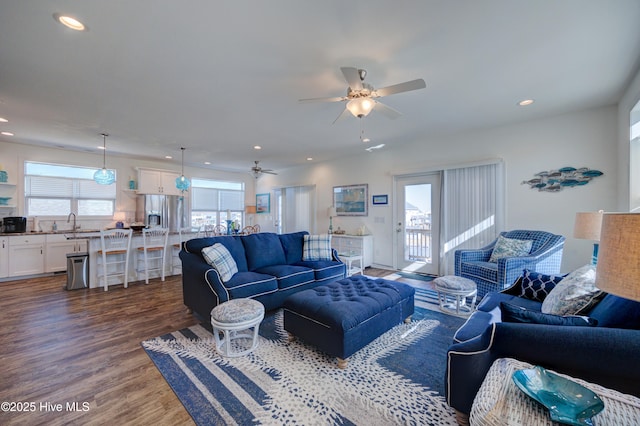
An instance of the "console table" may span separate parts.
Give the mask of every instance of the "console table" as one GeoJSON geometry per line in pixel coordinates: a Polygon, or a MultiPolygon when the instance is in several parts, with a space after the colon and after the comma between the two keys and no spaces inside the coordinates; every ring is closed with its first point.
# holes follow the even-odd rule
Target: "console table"
{"type": "Polygon", "coordinates": [[[367,235],[361,236],[342,234],[332,234],[331,243],[331,247],[337,251],[340,256],[362,256],[361,267],[363,269],[372,265],[373,261],[373,235],[367,235]]]}
{"type": "MultiPolygon", "coordinates": [[[[516,370],[532,368],[531,364],[508,358],[502,358],[495,361],[486,376],[474,400],[469,419],[471,425],[493,426],[504,425],[550,426],[557,424],[551,421],[548,410],[522,392],[513,382],[512,375],[516,370]]],[[[588,388],[594,392],[602,399],[605,407],[603,411],[593,417],[594,424],[600,426],[609,425],[613,426],[630,425],[637,425],[640,418],[640,398],[625,394],[591,383],[564,375],[558,374],[588,388]]]]}

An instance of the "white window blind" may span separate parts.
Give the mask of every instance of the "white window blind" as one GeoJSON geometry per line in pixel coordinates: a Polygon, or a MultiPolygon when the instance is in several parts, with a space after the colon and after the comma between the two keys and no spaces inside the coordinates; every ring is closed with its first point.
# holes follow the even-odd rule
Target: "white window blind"
{"type": "Polygon", "coordinates": [[[25,176],[25,197],[71,198],[92,199],[114,199],[116,196],[116,185],[101,185],[92,180],[41,176],[25,176]]]}
{"type": "Polygon", "coordinates": [[[79,215],[92,216],[112,216],[115,208],[116,192],[117,185],[100,185],[93,180],[93,175],[97,169],[83,167],[31,162],[27,161],[24,165],[25,171],[24,177],[25,211],[27,215],[50,216],[66,215],[73,212],[79,215]]]}
{"type": "Polygon", "coordinates": [[[192,211],[208,211],[225,210],[244,211],[244,191],[223,190],[208,188],[192,188],[191,192],[192,202],[192,211]]]}

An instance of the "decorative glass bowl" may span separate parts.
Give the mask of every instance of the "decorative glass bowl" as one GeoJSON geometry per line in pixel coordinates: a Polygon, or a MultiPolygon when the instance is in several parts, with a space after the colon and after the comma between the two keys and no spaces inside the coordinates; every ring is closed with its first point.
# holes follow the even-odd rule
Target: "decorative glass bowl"
{"type": "Polygon", "coordinates": [[[579,426],[593,426],[592,417],[604,410],[604,403],[594,392],[577,383],[549,371],[539,366],[531,368],[515,371],[512,377],[515,383],[524,393],[544,406],[549,410],[551,419],[557,422],[579,426]]]}
{"type": "Polygon", "coordinates": [[[8,205],[9,200],[11,200],[11,197],[0,197],[0,205],[8,205]]]}

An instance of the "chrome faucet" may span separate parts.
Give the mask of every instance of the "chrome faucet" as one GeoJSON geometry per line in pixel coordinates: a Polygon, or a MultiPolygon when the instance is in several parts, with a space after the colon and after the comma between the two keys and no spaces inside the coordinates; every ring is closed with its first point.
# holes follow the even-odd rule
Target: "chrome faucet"
{"type": "Polygon", "coordinates": [[[71,216],[73,216],[73,223],[72,230],[75,232],[78,228],[76,225],[76,215],[74,212],[70,212],[67,219],[67,223],[70,223],[71,216]]]}

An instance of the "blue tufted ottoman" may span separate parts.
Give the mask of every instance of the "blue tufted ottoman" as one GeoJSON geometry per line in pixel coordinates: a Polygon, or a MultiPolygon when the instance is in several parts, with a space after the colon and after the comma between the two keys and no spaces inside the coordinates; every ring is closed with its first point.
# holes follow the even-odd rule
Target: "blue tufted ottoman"
{"type": "Polygon", "coordinates": [[[338,367],[347,368],[347,358],[390,329],[403,321],[409,322],[414,310],[414,290],[410,285],[382,279],[373,279],[360,275],[356,275],[325,285],[299,292],[288,297],[284,302],[284,329],[293,337],[297,337],[327,353],[338,358],[338,367]]]}

